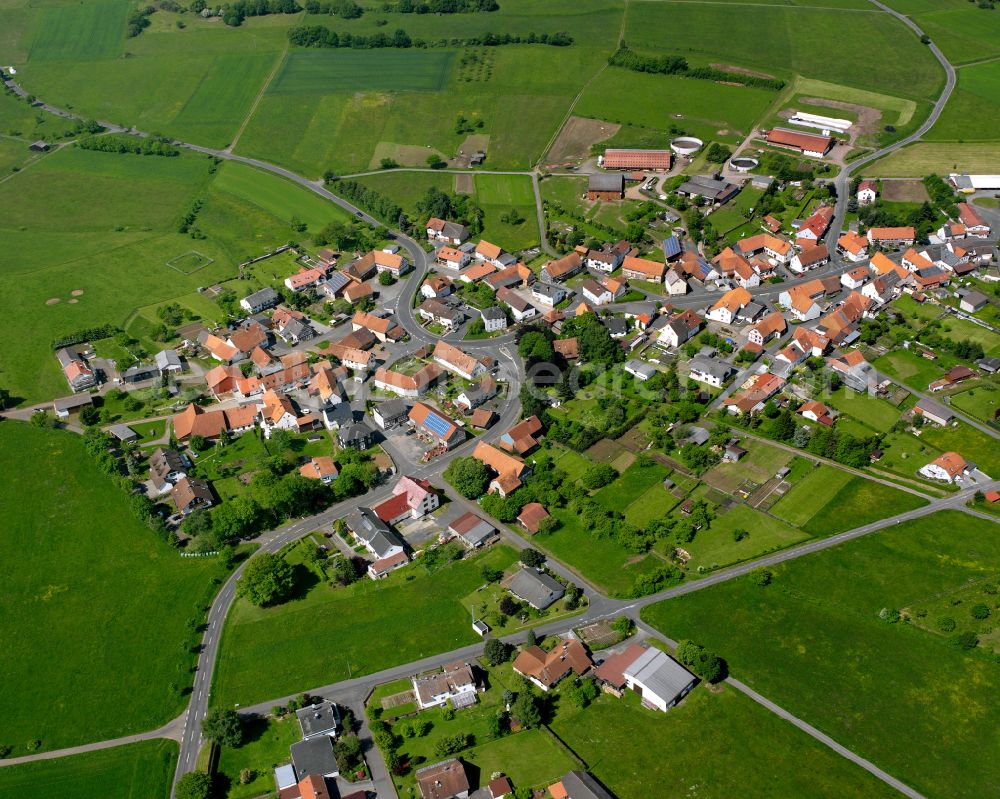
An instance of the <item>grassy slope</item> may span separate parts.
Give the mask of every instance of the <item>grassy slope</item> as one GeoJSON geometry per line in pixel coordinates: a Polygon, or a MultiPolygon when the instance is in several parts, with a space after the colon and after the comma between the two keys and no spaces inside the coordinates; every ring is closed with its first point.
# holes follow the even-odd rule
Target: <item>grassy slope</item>
{"type": "Polygon", "coordinates": [[[563,700],[560,715],[552,727],[587,763],[588,769],[622,799],[648,799],[651,786],[657,786],[656,796],[715,798],[793,796],[802,799],[894,796],[893,791],[727,686],[715,694],[700,686],[679,706],[664,714],[641,707],[636,696],[627,693],[623,700],[603,695],[591,706],[580,712],[563,700]]]}
{"type": "Polygon", "coordinates": [[[19,765],[0,769],[0,799],[141,799],[168,799],[177,751],[177,744],[173,741],[155,740],[59,759],[19,765]]]}
{"type": "Polygon", "coordinates": [[[966,655],[949,646],[943,637],[902,624],[888,625],[877,616],[882,608],[902,607],[974,579],[995,575],[1000,568],[1000,543],[991,524],[956,512],[944,512],[778,567],[774,583],[763,591],[744,579],[654,606],[643,613],[645,619],[674,638],[692,637],[727,658],[732,674],[928,796],[975,797],[987,795],[1000,777],[997,731],[1000,711],[992,698],[1000,687],[998,665],[974,653],[966,655]]]}
{"type": "Polygon", "coordinates": [[[195,659],[181,644],[191,638],[184,625],[211,596],[210,578],[219,572],[214,560],[182,560],[175,551],[160,542],[129,513],[124,495],[106,478],[96,474],[78,436],[64,432],[43,432],[18,422],[0,423],[0,496],[43,499],[39,502],[8,502],[0,506],[0,558],[9,565],[5,589],[0,598],[0,615],[5,619],[4,644],[0,649],[0,702],[5,708],[3,743],[15,745],[15,755],[23,754],[26,741],[39,738],[45,750],[152,729],[178,714],[185,702],[180,690],[191,682],[189,668],[195,659]],[[43,697],[47,712],[39,712],[38,698],[43,697]]]}
{"type": "Polygon", "coordinates": [[[454,598],[465,596],[481,584],[480,569],[485,562],[504,568],[514,560],[514,552],[502,546],[474,560],[455,564],[430,575],[417,563],[378,583],[365,579],[346,589],[332,590],[323,583],[312,588],[303,598],[275,608],[259,609],[242,600],[235,605],[227,621],[213,689],[213,703],[223,706],[259,702],[344,678],[371,672],[473,642],[476,638],[470,626],[468,612],[454,598]],[[268,667],[280,659],[281,669],[268,667]]]}

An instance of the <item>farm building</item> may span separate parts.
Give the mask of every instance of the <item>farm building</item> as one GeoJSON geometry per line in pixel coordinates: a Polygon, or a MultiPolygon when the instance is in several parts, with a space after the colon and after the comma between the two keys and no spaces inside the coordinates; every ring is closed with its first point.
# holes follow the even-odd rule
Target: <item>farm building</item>
{"type": "Polygon", "coordinates": [[[600,165],[607,169],[644,170],[669,171],[672,163],[672,154],[670,150],[645,149],[607,149],[600,165]]]}
{"type": "Polygon", "coordinates": [[[617,200],[624,198],[624,176],[620,174],[613,174],[597,173],[589,177],[587,196],[588,200],[617,200]]]}
{"type": "Polygon", "coordinates": [[[834,145],[835,140],[831,137],[794,131],[782,128],[775,128],[767,132],[766,139],[769,144],[796,150],[807,156],[816,157],[823,157],[834,145]]]}

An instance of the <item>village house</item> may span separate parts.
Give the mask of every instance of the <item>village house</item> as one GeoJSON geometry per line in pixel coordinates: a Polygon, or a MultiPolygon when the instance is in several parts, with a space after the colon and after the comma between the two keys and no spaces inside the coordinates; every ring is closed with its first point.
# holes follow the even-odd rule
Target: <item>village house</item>
{"type": "Polygon", "coordinates": [[[256,314],[275,306],[280,302],[281,298],[277,291],[270,287],[266,287],[245,297],[240,301],[240,305],[247,313],[256,314]]]}
{"type": "MultiPolygon", "coordinates": [[[[574,638],[560,641],[551,651],[546,652],[537,646],[524,647],[513,662],[513,670],[527,679],[546,693],[571,673],[581,676],[586,675],[593,667],[593,663],[583,644],[574,638]]],[[[524,592],[547,608],[562,595],[562,585],[547,575],[540,575],[532,570],[522,569],[513,576],[526,575],[525,580],[533,581],[537,578],[547,578],[544,584],[532,582],[523,586],[524,592]],[[559,597],[550,600],[550,595],[557,592],[549,583],[559,587],[559,597]]],[[[536,607],[528,598],[516,594],[523,600],[536,607]]]]}
{"type": "Polygon", "coordinates": [[[476,549],[480,547],[494,535],[497,531],[494,526],[470,511],[459,517],[449,524],[448,529],[449,533],[455,536],[469,549],[476,549]]]}
{"type": "Polygon", "coordinates": [[[470,784],[462,762],[454,757],[436,764],[418,769],[415,776],[421,799],[468,799],[470,792],[470,784]]]}
{"type": "Polygon", "coordinates": [[[806,419],[828,426],[833,426],[834,418],[829,407],[821,402],[813,400],[805,402],[798,408],[797,413],[806,419]]]}
{"type": "Polygon", "coordinates": [[[915,229],[911,226],[903,226],[901,227],[873,227],[868,230],[867,237],[870,245],[877,247],[889,249],[895,249],[905,246],[913,246],[916,236],[915,229]]]}
{"type": "Polygon", "coordinates": [[[534,502],[526,504],[517,518],[518,523],[529,533],[533,535],[538,533],[543,522],[551,516],[540,503],[534,502]]]}
{"type": "Polygon", "coordinates": [[[442,242],[457,247],[469,238],[469,232],[465,226],[457,223],[444,220],[432,216],[426,223],[426,234],[428,240],[442,242]]]}
{"type": "Polygon", "coordinates": [[[954,482],[960,478],[968,475],[975,471],[975,464],[968,463],[959,453],[952,451],[944,453],[934,460],[919,469],[919,474],[930,479],[946,482],[954,482]]]}
{"type": "Polygon", "coordinates": [[[490,306],[480,311],[480,315],[483,321],[484,329],[486,333],[498,332],[504,330],[508,327],[508,319],[506,313],[498,306],[490,306]]]}
{"type": "Polygon", "coordinates": [[[864,206],[869,205],[875,202],[878,196],[878,189],[876,180],[867,179],[861,181],[858,187],[856,198],[859,205],[864,206]]]}
{"type": "Polygon", "coordinates": [[[834,216],[834,207],[824,205],[820,207],[808,218],[802,224],[796,232],[796,243],[801,249],[815,244],[824,237],[834,216]]]}
{"type": "Polygon", "coordinates": [[[864,266],[858,266],[841,274],[840,280],[842,285],[847,289],[856,290],[864,286],[870,276],[869,270],[864,266]]]}
{"type": "Polygon", "coordinates": [[[871,306],[873,301],[856,291],[852,291],[837,307],[819,321],[815,330],[835,344],[849,343],[856,337],[852,335],[861,319],[871,306]]]}
{"type": "Polygon", "coordinates": [[[741,240],[736,243],[735,248],[746,259],[762,253],[768,258],[778,263],[784,264],[789,263],[794,253],[791,243],[784,239],[770,234],[760,233],[741,240]]]}
{"type": "Polygon", "coordinates": [[[465,320],[466,316],[463,310],[454,304],[434,298],[423,300],[417,309],[417,313],[425,322],[439,324],[449,330],[457,329],[465,320]]]}
{"type": "Polygon", "coordinates": [[[668,319],[659,330],[658,340],[661,345],[673,350],[685,343],[696,335],[703,325],[701,318],[690,309],[668,319]]]}
{"type": "Polygon", "coordinates": [[[509,289],[503,288],[496,292],[496,299],[505,305],[509,308],[516,322],[521,322],[536,316],[538,313],[538,309],[518,294],[509,289]]]}
{"type": "Polygon", "coordinates": [[[784,379],[768,372],[758,375],[754,375],[742,385],[740,390],[725,400],[725,406],[728,412],[735,415],[742,413],[754,414],[763,409],[765,402],[780,391],[785,382],[784,379]]]}
{"type": "Polygon", "coordinates": [[[381,430],[386,430],[394,428],[405,423],[408,417],[409,407],[405,401],[401,399],[391,399],[378,403],[372,410],[372,418],[381,430]]]}
{"type": "Polygon", "coordinates": [[[337,443],[343,449],[353,449],[359,451],[371,448],[375,443],[375,432],[363,421],[354,422],[352,414],[352,421],[338,426],[337,437],[337,443]]]}
{"type": "Polygon", "coordinates": [[[84,391],[97,385],[97,376],[77,350],[71,347],[58,349],[55,354],[69,386],[73,392],[84,391]]]}
{"type": "Polygon", "coordinates": [[[664,278],[664,284],[669,296],[678,296],[686,294],[689,289],[687,282],[676,269],[671,268],[666,274],[664,278]]]}
{"type": "Polygon", "coordinates": [[[383,317],[370,313],[357,311],[352,318],[352,331],[365,329],[372,333],[378,341],[382,342],[399,340],[404,334],[402,328],[390,317],[383,317]]]}
{"type": "Polygon", "coordinates": [[[570,295],[570,291],[558,285],[540,282],[536,282],[532,287],[532,299],[541,305],[550,308],[560,303],[570,295]]]}
{"type": "Polygon", "coordinates": [[[414,427],[430,437],[445,449],[450,449],[465,440],[466,436],[465,432],[455,421],[436,409],[422,402],[416,402],[408,414],[409,421],[414,427]]]}
{"type": "Polygon", "coordinates": [[[152,454],[149,459],[150,482],[156,491],[160,494],[166,493],[182,478],[186,476],[190,468],[190,463],[186,456],[175,450],[159,447],[152,454]]]}
{"type": "Polygon", "coordinates": [[[471,262],[471,256],[466,252],[449,246],[445,246],[437,250],[435,254],[435,262],[441,266],[458,271],[462,269],[471,262]]]}
{"type": "Polygon", "coordinates": [[[285,287],[291,291],[298,292],[308,288],[314,288],[318,286],[327,279],[329,268],[324,265],[310,268],[303,267],[296,273],[288,277],[284,281],[285,287]]]}
{"type": "Polygon", "coordinates": [[[420,289],[421,296],[427,299],[445,297],[453,293],[454,289],[454,285],[450,279],[441,275],[432,275],[425,280],[420,289]]]}
{"type": "Polygon", "coordinates": [[[777,311],[773,311],[758,322],[747,331],[747,337],[749,341],[759,346],[762,346],[773,338],[777,338],[784,334],[787,329],[787,324],[783,315],[777,311]]]}
{"type": "Polygon", "coordinates": [[[794,256],[790,264],[790,269],[797,273],[802,273],[816,268],[830,262],[830,254],[828,248],[821,244],[816,246],[806,247],[794,256]]]}
{"type": "Polygon", "coordinates": [[[470,411],[478,407],[498,393],[498,386],[495,380],[489,375],[485,375],[461,392],[455,400],[455,404],[466,411],[470,411]]]}
{"type": "Polygon", "coordinates": [[[614,296],[611,291],[606,287],[592,279],[588,279],[581,284],[580,288],[585,300],[594,305],[603,305],[613,302],[614,296]]]}
{"type": "Polygon", "coordinates": [[[983,219],[979,212],[972,206],[964,202],[958,204],[959,219],[965,229],[966,235],[973,237],[985,238],[991,235],[991,228],[983,219]]]}
{"type": "Polygon", "coordinates": [[[414,520],[422,518],[439,507],[440,497],[427,480],[403,475],[393,488],[393,497],[371,507],[377,517],[390,526],[394,526],[407,519],[414,520]]]}
{"type": "Polygon", "coordinates": [[[355,282],[350,276],[341,271],[334,271],[327,279],[319,284],[317,288],[318,292],[321,296],[331,300],[335,300],[341,296],[346,288],[355,282]]]}
{"type": "Polygon", "coordinates": [[[550,261],[542,267],[540,275],[541,280],[547,282],[557,282],[565,280],[582,270],[584,265],[583,259],[580,253],[574,251],[558,259],[550,261]]]}
{"type": "Polygon", "coordinates": [[[792,316],[799,321],[808,321],[818,318],[821,312],[819,303],[825,295],[825,289],[821,280],[814,279],[781,292],[779,296],[779,304],[788,309],[792,316]]]}
{"type": "Polygon", "coordinates": [[[620,240],[612,244],[608,243],[600,250],[589,250],[586,255],[585,262],[588,269],[609,273],[620,267],[624,259],[632,249],[630,243],[624,240],[620,240]]]}
{"type": "Polygon", "coordinates": [[[697,356],[688,361],[689,378],[719,388],[736,372],[735,368],[727,362],[713,358],[697,356]]]}
{"type": "Polygon", "coordinates": [[[652,378],[657,374],[657,370],[651,365],[635,359],[629,359],[623,365],[623,371],[633,376],[640,381],[644,382],[652,378]]]}
{"type": "Polygon", "coordinates": [[[482,281],[495,291],[503,288],[526,287],[535,281],[534,273],[522,263],[519,262],[486,276],[482,281]]]}
{"type": "Polygon", "coordinates": [[[514,262],[513,256],[504,252],[502,248],[482,239],[477,245],[474,251],[474,256],[477,261],[489,263],[498,269],[503,268],[514,262]]]}
{"type": "Polygon", "coordinates": [[[212,507],[214,500],[210,485],[206,480],[184,476],[178,479],[171,489],[171,495],[177,511],[185,516],[199,509],[212,507]]]}
{"type": "Polygon", "coordinates": [[[355,539],[361,544],[375,557],[375,561],[368,566],[368,574],[371,579],[380,579],[392,571],[405,565],[409,560],[403,539],[386,523],[376,515],[371,508],[359,507],[358,510],[348,515],[345,520],[348,528],[355,539]]]}
{"type": "Polygon", "coordinates": [[[512,427],[498,439],[498,445],[509,452],[515,452],[519,455],[524,455],[538,445],[537,435],[542,432],[542,424],[538,417],[533,415],[524,419],[512,427]]]}
{"type": "Polygon", "coordinates": [[[560,781],[547,787],[552,799],[615,799],[612,794],[608,791],[589,774],[578,770],[567,773],[560,781]]]}
{"type": "Polygon", "coordinates": [[[289,397],[271,390],[264,393],[259,411],[259,417],[260,425],[265,437],[269,438],[274,430],[287,430],[293,432],[302,432],[313,429],[319,425],[319,419],[312,413],[300,413],[289,397]]]}
{"type": "Polygon", "coordinates": [[[713,206],[722,205],[740,192],[740,186],[718,178],[694,175],[679,186],[675,191],[679,194],[694,200],[703,199],[713,206]]]}
{"type": "Polygon", "coordinates": [[[208,439],[217,439],[224,433],[239,435],[253,428],[256,420],[257,410],[254,405],[229,409],[206,410],[191,402],[185,410],[175,415],[172,419],[174,434],[179,441],[186,441],[196,435],[208,439]]]}
{"type": "Polygon", "coordinates": [[[867,259],[867,252],[868,242],[867,238],[852,231],[848,231],[841,235],[837,243],[837,251],[849,260],[853,262],[858,262],[867,259]]]}
{"type": "Polygon", "coordinates": [[[449,703],[452,708],[459,709],[475,704],[477,699],[477,684],[472,667],[463,661],[444,665],[440,670],[411,677],[413,692],[420,709],[442,706],[449,703]]]}
{"type": "Polygon", "coordinates": [[[833,371],[837,372],[847,387],[859,393],[868,392],[876,387],[877,379],[877,374],[858,349],[849,351],[829,358],[826,363],[833,371]]]}
{"type": "Polygon", "coordinates": [[[638,280],[661,283],[666,270],[665,264],[647,259],[631,256],[627,256],[622,263],[622,276],[628,280],[638,280]]]}
{"type": "Polygon", "coordinates": [[[752,296],[745,288],[737,287],[727,292],[713,305],[706,315],[708,319],[725,324],[731,324],[740,310],[752,301],[752,296]]]}
{"type": "Polygon", "coordinates": [[[434,362],[449,371],[468,381],[473,380],[486,372],[485,366],[478,360],[455,346],[444,341],[438,341],[434,348],[433,353],[434,362]]]}
{"type": "Polygon", "coordinates": [[[489,486],[489,493],[497,493],[504,497],[508,495],[521,486],[523,479],[532,473],[530,467],[519,458],[508,454],[486,442],[479,440],[471,456],[481,462],[496,475],[491,480],[489,486]]]}

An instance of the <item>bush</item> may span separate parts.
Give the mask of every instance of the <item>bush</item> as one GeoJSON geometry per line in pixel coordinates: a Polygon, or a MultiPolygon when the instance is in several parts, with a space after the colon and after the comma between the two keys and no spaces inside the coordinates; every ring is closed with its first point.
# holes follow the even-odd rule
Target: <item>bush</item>
{"type": "Polygon", "coordinates": [[[294,579],[292,567],[279,555],[272,553],[264,553],[251,559],[247,565],[237,590],[238,594],[260,607],[277,604],[287,599],[294,587],[294,579]]]}
{"type": "Polygon", "coordinates": [[[951,632],[955,630],[956,624],[955,620],[950,617],[940,617],[937,622],[938,629],[943,632],[951,632]]]}
{"type": "Polygon", "coordinates": [[[176,786],[175,793],[176,799],[208,799],[212,794],[212,778],[207,774],[200,771],[194,771],[186,774],[179,780],[176,786]]]}
{"type": "Polygon", "coordinates": [[[538,551],[532,548],[526,548],[520,552],[519,559],[523,565],[533,568],[537,568],[543,565],[546,559],[545,555],[538,551]]]}
{"type": "Polygon", "coordinates": [[[244,740],[244,732],[241,719],[234,709],[216,709],[209,712],[207,716],[203,719],[201,724],[203,735],[218,745],[235,748],[241,746],[244,740]]]}
{"type": "Polygon", "coordinates": [[[975,604],[970,610],[971,617],[978,620],[985,620],[992,614],[988,606],[984,604],[975,604]]]}
{"type": "Polygon", "coordinates": [[[508,661],[510,657],[511,649],[510,645],[496,638],[491,638],[486,641],[484,650],[484,654],[491,666],[498,666],[508,661]]]}
{"type": "Polygon", "coordinates": [[[977,635],[971,631],[966,631],[953,635],[950,639],[950,643],[957,648],[966,651],[972,650],[978,646],[979,640],[977,635]]]}
{"type": "Polygon", "coordinates": [[[750,577],[753,584],[759,587],[764,587],[770,584],[773,579],[773,572],[767,569],[756,569],[750,572],[750,577]]]}
{"type": "Polygon", "coordinates": [[[600,488],[609,484],[615,480],[618,476],[618,472],[611,466],[607,464],[594,464],[587,469],[580,481],[585,488],[592,490],[600,488]]]}

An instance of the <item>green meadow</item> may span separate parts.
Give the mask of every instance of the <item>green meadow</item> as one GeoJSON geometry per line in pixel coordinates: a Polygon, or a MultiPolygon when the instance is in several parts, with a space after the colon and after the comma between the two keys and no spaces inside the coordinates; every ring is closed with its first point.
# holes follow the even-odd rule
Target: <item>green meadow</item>
{"type": "Polygon", "coordinates": [[[127,799],[165,799],[169,796],[178,746],[174,741],[161,740],[147,741],[79,755],[0,768],[0,799],[127,799]]]}
{"type": "Polygon", "coordinates": [[[30,53],[31,62],[62,62],[85,61],[115,57],[120,54],[125,35],[125,19],[130,5],[122,0],[112,0],[108,2],[91,2],[74,5],[55,5],[42,8],[35,22],[30,53]]]}
{"type": "Polygon", "coordinates": [[[440,91],[445,87],[455,55],[453,51],[394,50],[297,50],[289,53],[275,79],[267,90],[273,95],[342,92],[347,86],[356,91],[391,90],[406,91],[440,91]]]}
{"type": "Polygon", "coordinates": [[[43,751],[155,729],[182,712],[195,658],[189,620],[199,621],[215,590],[212,580],[223,572],[213,559],[185,559],[132,517],[125,494],[93,466],[78,435],[60,431],[44,431],[19,422],[0,423],[0,494],[8,498],[47,497],[45,502],[6,502],[0,505],[0,559],[18,567],[10,570],[0,601],[0,614],[5,620],[5,644],[0,650],[0,699],[5,709],[2,742],[13,747],[12,757],[28,754],[28,743],[35,740],[43,751]]]}
{"type": "Polygon", "coordinates": [[[979,797],[990,794],[1000,778],[997,732],[1000,710],[994,698],[1000,687],[1000,666],[980,649],[965,653],[950,643],[946,635],[892,619],[891,610],[916,605],[979,580],[993,580],[1000,571],[1000,542],[992,523],[957,512],[942,512],[775,567],[772,584],[762,589],[746,577],[644,609],[642,618],[673,639],[692,638],[727,659],[731,674],[926,796],[979,797]]]}
{"type": "Polygon", "coordinates": [[[996,123],[1000,113],[1000,62],[994,61],[958,69],[958,84],[949,100],[941,117],[925,138],[931,141],[1000,141],[996,123]]]}

